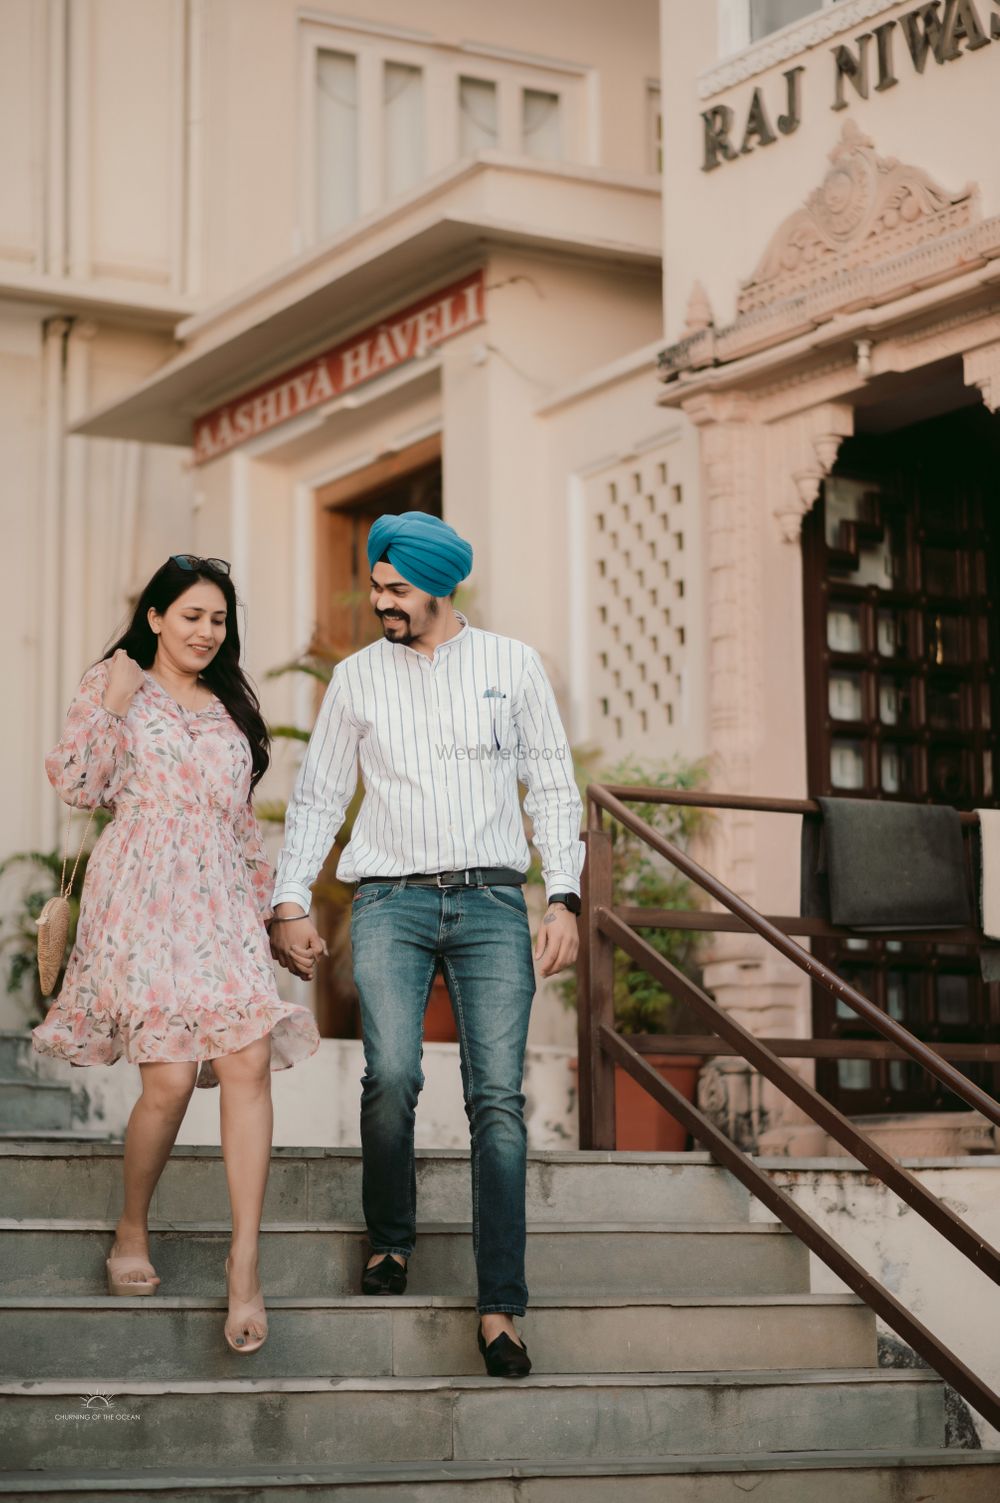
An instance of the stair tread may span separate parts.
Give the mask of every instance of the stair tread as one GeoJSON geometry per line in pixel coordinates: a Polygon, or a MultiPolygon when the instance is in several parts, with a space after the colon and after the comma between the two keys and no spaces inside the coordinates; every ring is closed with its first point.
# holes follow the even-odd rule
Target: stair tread
{"type": "MultiPolygon", "coordinates": [[[[632,1307],[727,1308],[835,1307],[864,1308],[863,1302],[852,1294],[802,1293],[746,1295],[660,1295],[656,1294],[602,1295],[577,1294],[533,1296],[531,1309],[574,1308],[628,1308],[632,1307]]],[[[96,1293],[79,1295],[30,1295],[0,1296],[0,1310],[98,1308],[102,1310],[127,1309],[139,1301],[150,1314],[166,1309],[215,1309],[226,1306],[225,1297],[195,1295],[117,1296],[96,1293]]],[[[387,1312],[400,1308],[476,1308],[476,1298],[471,1295],[408,1295],[385,1297],[356,1295],[336,1296],[310,1295],[270,1296],[265,1293],[269,1309],[344,1309],[359,1312],[387,1312]]]]}
{"type": "Polygon", "coordinates": [[[785,1369],[734,1371],[559,1374],[534,1373],[518,1382],[515,1390],[498,1379],[466,1375],[358,1378],[315,1378],[277,1377],[217,1379],[169,1379],[154,1381],[123,1379],[68,1378],[0,1381],[0,1395],[29,1397],[74,1394],[90,1395],[108,1389],[109,1396],[166,1394],[368,1391],[429,1392],[437,1390],[461,1390],[488,1387],[498,1394],[531,1388],[712,1387],[839,1387],[847,1385],[940,1386],[943,1380],[927,1369],[871,1368],[805,1370],[785,1369]]]}
{"type": "MultiPolygon", "coordinates": [[[[528,1163],[584,1165],[589,1164],[632,1164],[650,1166],[707,1167],[724,1176],[730,1172],[705,1153],[661,1153],[569,1150],[528,1150],[528,1163]]],[[[341,1158],[361,1161],[361,1147],[335,1147],[304,1145],[275,1146],[271,1150],[272,1159],[341,1158]]],[[[468,1166],[470,1154],[466,1149],[416,1149],[416,1161],[458,1162],[468,1166]]],[[[212,1144],[177,1144],[172,1150],[171,1159],[186,1157],[222,1158],[221,1146],[212,1144]]],[[[104,1155],[121,1156],[124,1146],[120,1140],[95,1145],[104,1155]]],[[[0,1156],[17,1153],[19,1147],[14,1140],[0,1146],[0,1156]]],[[[29,1132],[23,1132],[27,1151],[39,1151],[40,1146],[33,1141],[29,1132]]]]}
{"type": "Polygon", "coordinates": [[[0,1491],[44,1492],[57,1484],[65,1490],[84,1491],[98,1487],[110,1494],[137,1486],[155,1490],[219,1483],[235,1489],[243,1485],[298,1485],[304,1482],[333,1483],[468,1481],[528,1477],[613,1477],[633,1475],[666,1475],[843,1469],[976,1466],[1000,1467],[1000,1451],[915,1448],[906,1450],[866,1451],[751,1452],[629,1457],[606,1462],[568,1460],[505,1462],[471,1461],[299,1467],[183,1468],[178,1467],[85,1473],[78,1468],[6,1473],[0,1478],[0,1491]]]}
{"type": "MultiPolygon", "coordinates": [[[[662,1234],[679,1235],[743,1235],[791,1237],[789,1229],[777,1222],[600,1222],[528,1221],[527,1233],[555,1233],[568,1235],[617,1233],[641,1236],[662,1234]]],[[[117,1224],[115,1218],[22,1218],[0,1217],[0,1231],[115,1231],[117,1224]]],[[[263,1221],[260,1232],[341,1232],[365,1234],[364,1222],[345,1220],[310,1220],[306,1221],[263,1221]]],[[[149,1232],[158,1235],[200,1232],[231,1233],[230,1221],[160,1221],[150,1217],[149,1232]]],[[[418,1222],[417,1235],[472,1234],[472,1222],[418,1222]]]]}
{"type": "Polygon", "coordinates": [[[120,1149],[121,1145],[113,1141],[110,1134],[102,1132],[98,1129],[77,1128],[49,1129],[0,1129],[0,1156],[4,1155],[11,1146],[19,1155],[31,1148],[41,1148],[46,1141],[53,1140],[60,1144],[60,1153],[71,1147],[87,1148],[88,1153],[97,1148],[115,1147],[120,1149]]]}
{"type": "Polygon", "coordinates": [[[72,1088],[67,1082],[52,1081],[29,1074],[22,1074],[15,1076],[0,1076],[0,1087],[14,1085],[21,1087],[27,1087],[33,1090],[68,1092],[72,1093],[72,1088]]]}

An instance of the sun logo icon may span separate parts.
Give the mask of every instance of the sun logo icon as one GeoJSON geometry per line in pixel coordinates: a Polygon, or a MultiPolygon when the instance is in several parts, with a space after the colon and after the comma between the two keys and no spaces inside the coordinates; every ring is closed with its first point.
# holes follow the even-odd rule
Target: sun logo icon
{"type": "Polygon", "coordinates": [[[92,1394],[83,1396],[82,1401],[83,1405],[89,1409],[94,1408],[111,1408],[116,1395],[102,1391],[98,1391],[92,1394]]]}

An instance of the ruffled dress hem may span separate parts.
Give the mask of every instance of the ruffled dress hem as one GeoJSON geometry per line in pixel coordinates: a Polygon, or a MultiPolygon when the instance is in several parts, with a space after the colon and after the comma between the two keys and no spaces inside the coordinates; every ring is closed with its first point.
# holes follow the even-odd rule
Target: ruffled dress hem
{"type": "Polygon", "coordinates": [[[178,1038],[179,1054],[164,1055],[164,1033],[155,1034],[156,1054],[147,1054],[142,1047],[142,1017],[134,1030],[120,1024],[104,1036],[89,1030],[85,1037],[73,1038],[71,1026],[59,1023],[57,1002],[44,1022],[32,1030],[34,1048],[40,1053],[68,1061],[73,1066],[111,1065],[124,1057],[128,1063],[199,1063],[197,1087],[213,1087],[220,1084],[211,1066],[212,1060],[234,1053],[271,1034],[271,1072],[287,1069],[308,1058],[319,1048],[320,1038],[312,1013],[300,1006],[275,1002],[262,995],[241,1004],[228,1003],[212,1008],[214,1027],[177,1029],[187,1039],[178,1038]]]}

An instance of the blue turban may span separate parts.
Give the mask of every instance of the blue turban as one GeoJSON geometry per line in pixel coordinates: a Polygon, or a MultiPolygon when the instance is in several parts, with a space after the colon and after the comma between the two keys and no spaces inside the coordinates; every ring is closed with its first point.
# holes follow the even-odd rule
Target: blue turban
{"type": "Polygon", "coordinates": [[[401,576],[418,589],[436,597],[448,596],[471,571],[474,550],[452,527],[439,518],[418,510],[396,514],[383,514],[372,524],[367,543],[368,558],[371,569],[384,555],[401,576]]]}

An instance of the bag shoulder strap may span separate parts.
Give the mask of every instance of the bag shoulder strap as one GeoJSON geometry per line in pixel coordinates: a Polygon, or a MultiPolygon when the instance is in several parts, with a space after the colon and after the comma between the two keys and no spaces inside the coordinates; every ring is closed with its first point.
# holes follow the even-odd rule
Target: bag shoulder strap
{"type": "Polygon", "coordinates": [[[90,811],[90,816],[84,831],[68,885],[66,883],[66,868],[68,861],[68,849],[72,818],[72,808],[67,811],[67,823],[60,886],[60,894],[64,899],[68,899],[71,893],[88,834],[97,810],[96,804],[90,811]]]}

